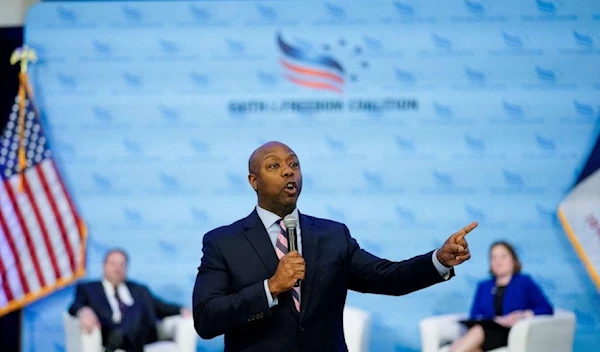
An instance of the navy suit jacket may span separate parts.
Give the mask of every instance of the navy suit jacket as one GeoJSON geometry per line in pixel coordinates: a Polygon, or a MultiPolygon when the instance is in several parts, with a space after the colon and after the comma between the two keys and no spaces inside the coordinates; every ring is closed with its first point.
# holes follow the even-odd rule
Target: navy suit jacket
{"type": "Polygon", "coordinates": [[[274,274],[278,264],[278,259],[266,230],[257,213],[253,211],[249,216],[230,225],[218,228],[206,234],[203,240],[203,255],[198,272],[193,295],[193,312],[196,331],[203,339],[209,339],[225,333],[225,351],[347,351],[343,330],[343,310],[348,289],[361,292],[394,295],[402,295],[430,286],[443,280],[432,262],[432,252],[400,262],[393,262],[379,258],[361,249],[344,224],[300,214],[303,254],[306,264],[306,275],[301,284],[301,305],[300,314],[296,311],[289,291],[278,295],[279,304],[269,309],[263,282],[274,274]]]}
{"type": "MultiPolygon", "coordinates": [[[[502,316],[518,310],[532,310],[536,315],[545,314],[553,314],[553,308],[539,287],[530,276],[522,274],[515,274],[507,286],[504,294],[502,312],[502,316]]],[[[496,316],[494,305],[495,278],[479,282],[470,315],[471,319],[490,319],[496,316]]]]}
{"type": "MultiPolygon", "coordinates": [[[[102,333],[104,340],[112,328],[116,325],[112,319],[112,311],[101,281],[90,281],[92,282],[81,283],[76,286],[75,300],[68,310],[71,315],[75,316],[80,308],[87,306],[91,308],[96,314],[102,327],[102,333]]],[[[146,286],[130,281],[126,281],[125,283],[129,290],[135,304],[141,304],[144,308],[136,311],[143,312],[145,321],[149,327],[154,327],[157,320],[165,317],[179,314],[181,307],[177,305],[170,304],[162,301],[152,295],[150,291],[146,286]]],[[[150,331],[149,340],[156,340],[156,329],[150,331]]]]}

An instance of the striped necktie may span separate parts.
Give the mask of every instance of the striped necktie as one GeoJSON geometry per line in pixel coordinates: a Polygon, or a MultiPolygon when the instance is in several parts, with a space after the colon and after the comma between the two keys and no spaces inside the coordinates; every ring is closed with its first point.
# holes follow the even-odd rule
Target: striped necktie
{"type": "MultiPolygon", "coordinates": [[[[284,255],[288,253],[289,249],[288,245],[287,234],[284,224],[282,220],[278,220],[278,224],[280,229],[278,234],[276,243],[275,250],[279,259],[281,259],[284,255]]],[[[300,286],[296,287],[293,287],[291,291],[295,306],[298,312],[300,311],[300,286]]]]}

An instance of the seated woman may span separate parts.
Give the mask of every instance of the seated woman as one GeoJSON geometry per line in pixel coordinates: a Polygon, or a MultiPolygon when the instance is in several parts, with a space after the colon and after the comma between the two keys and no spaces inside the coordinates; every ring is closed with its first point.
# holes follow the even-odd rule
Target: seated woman
{"type": "Polygon", "coordinates": [[[520,320],[534,315],[553,314],[553,308],[539,287],[530,276],[521,273],[521,265],[514,249],[509,243],[501,241],[493,243],[490,249],[490,260],[491,264],[490,271],[492,278],[479,283],[470,313],[470,320],[493,320],[499,325],[489,324],[475,325],[463,336],[452,344],[450,348],[450,352],[462,352],[487,351],[497,348],[507,346],[510,328],[520,320]]]}

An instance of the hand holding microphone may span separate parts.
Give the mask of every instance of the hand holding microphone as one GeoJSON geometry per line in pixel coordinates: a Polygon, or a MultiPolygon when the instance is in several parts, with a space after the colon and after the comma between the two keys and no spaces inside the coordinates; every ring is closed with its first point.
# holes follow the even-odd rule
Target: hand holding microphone
{"type": "Polygon", "coordinates": [[[279,262],[275,273],[267,282],[269,290],[272,296],[275,297],[284,292],[288,291],[298,283],[298,281],[304,279],[305,273],[305,261],[299,253],[298,251],[292,251],[283,256],[279,262]]]}
{"type": "Polygon", "coordinates": [[[296,235],[297,221],[293,216],[288,215],[283,220],[288,236],[288,253],[282,257],[278,264],[275,274],[267,281],[270,293],[275,297],[281,293],[288,291],[293,287],[298,287],[302,279],[303,281],[305,274],[305,262],[303,258],[297,250],[297,242],[296,235]]]}

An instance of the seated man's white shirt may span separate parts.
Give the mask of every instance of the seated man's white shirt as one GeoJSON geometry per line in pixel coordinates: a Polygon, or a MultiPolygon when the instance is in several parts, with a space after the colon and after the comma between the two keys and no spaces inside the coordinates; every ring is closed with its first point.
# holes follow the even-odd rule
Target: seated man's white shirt
{"type": "MultiPolygon", "coordinates": [[[[112,318],[113,322],[118,323],[122,320],[122,315],[120,310],[119,305],[115,296],[115,288],[107,279],[103,279],[102,284],[107,298],[112,311],[112,318]]],[[[133,305],[134,301],[128,288],[125,283],[121,283],[117,288],[118,293],[120,298],[125,305],[129,306],[133,305]]]]}

